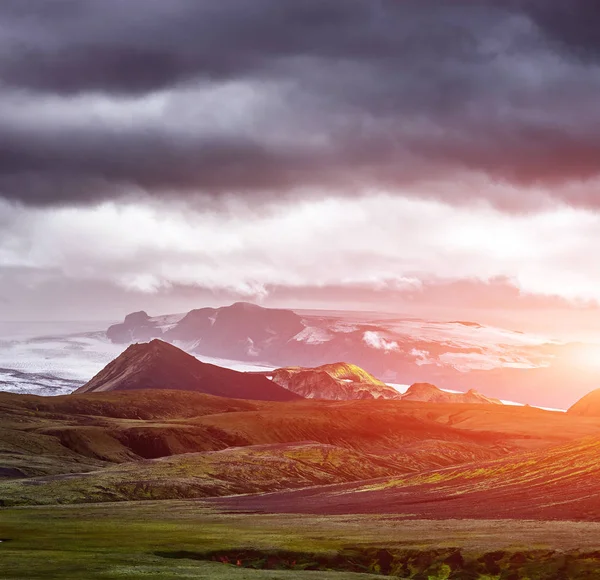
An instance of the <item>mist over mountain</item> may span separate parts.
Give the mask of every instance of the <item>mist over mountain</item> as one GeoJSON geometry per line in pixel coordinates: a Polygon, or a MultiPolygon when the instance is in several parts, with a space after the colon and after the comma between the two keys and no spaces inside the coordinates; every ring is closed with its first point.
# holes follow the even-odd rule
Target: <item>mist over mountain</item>
{"type": "MultiPolygon", "coordinates": [[[[246,303],[236,303],[226,307],[197,309],[188,313],[153,317],[142,311],[129,315],[124,322],[110,327],[107,332],[108,339],[120,346],[159,337],[197,356],[235,362],[221,364],[246,364],[250,366],[285,369],[289,367],[312,369],[342,361],[362,369],[381,383],[403,385],[403,390],[414,383],[429,383],[441,389],[464,392],[475,391],[485,393],[485,397],[566,409],[573,403],[573,395],[583,395],[594,388],[596,376],[591,368],[589,374],[580,374],[574,393],[564,391],[561,386],[568,377],[579,347],[547,337],[504,329],[469,321],[438,321],[372,313],[287,310],[266,308],[246,303]]],[[[294,379],[301,391],[311,394],[310,374],[294,379]]],[[[337,379],[322,375],[321,380],[330,383],[330,389],[351,389],[348,385],[342,387],[337,379]]],[[[395,388],[382,388],[372,395],[396,398],[395,388]]],[[[351,398],[369,395],[359,387],[351,398]]],[[[477,394],[469,399],[475,402],[477,394]]]]}

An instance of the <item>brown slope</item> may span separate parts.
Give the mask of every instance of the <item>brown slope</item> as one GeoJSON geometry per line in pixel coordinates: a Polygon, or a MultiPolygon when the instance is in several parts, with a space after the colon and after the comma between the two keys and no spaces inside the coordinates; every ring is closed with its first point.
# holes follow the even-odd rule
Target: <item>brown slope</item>
{"type": "Polygon", "coordinates": [[[224,501],[228,508],[273,512],[316,513],[321,514],[372,513],[394,513],[417,519],[498,519],[577,520],[600,521],[600,506],[598,482],[600,475],[600,436],[541,451],[529,452],[492,461],[480,462],[412,475],[407,477],[384,478],[367,482],[272,495],[262,498],[255,496],[244,499],[224,501]]]}
{"type": "Polygon", "coordinates": [[[240,400],[213,396],[202,393],[187,391],[163,391],[157,390],[137,391],[122,391],[100,392],[49,397],[8,393],[0,392],[0,420],[3,425],[13,422],[21,426],[30,421],[38,423],[42,420],[58,420],[63,419],[69,423],[87,420],[92,417],[143,420],[170,419],[177,419],[237,411],[256,410],[263,407],[268,407],[269,402],[240,400]]]}
{"type": "Polygon", "coordinates": [[[229,448],[221,451],[180,455],[156,460],[123,464],[88,473],[65,476],[42,477],[26,481],[0,482],[0,503],[7,505],[29,504],[80,503],[104,501],[144,500],[212,497],[239,494],[266,492],[362,480],[371,477],[406,473],[401,464],[385,458],[357,453],[343,448],[307,442],[292,444],[229,448]]]}
{"type": "Polygon", "coordinates": [[[463,405],[393,401],[350,401],[346,402],[304,401],[285,403],[234,400],[185,391],[148,391],[135,390],[52,397],[0,394],[0,453],[11,470],[26,466],[29,458],[47,458],[56,465],[41,465],[26,475],[74,471],[64,463],[94,465],[98,461],[118,462],[161,457],[184,453],[218,450],[233,446],[288,443],[310,440],[364,453],[385,455],[401,462],[409,470],[420,470],[493,458],[524,449],[539,448],[600,432],[600,420],[532,409],[487,405],[463,405]]]}
{"type": "Polygon", "coordinates": [[[207,428],[185,425],[185,419],[209,414],[258,409],[267,403],[236,400],[183,391],[116,391],[112,392],[54,397],[46,397],[0,393],[0,478],[33,476],[86,471],[100,467],[107,461],[120,463],[147,457],[157,457],[192,451],[221,449],[236,443],[235,439],[228,438],[207,428]]]}
{"type": "Polygon", "coordinates": [[[150,389],[195,391],[216,396],[253,400],[288,401],[302,398],[259,375],[239,372],[204,363],[174,346],[159,340],[154,340],[149,343],[133,345],[108,365],[85,385],[76,391],[77,394],[108,391],[150,389]]]}
{"type": "Polygon", "coordinates": [[[597,389],[586,395],[569,408],[568,413],[574,416],[589,417],[600,417],[600,389],[597,389]]]}
{"type": "Polygon", "coordinates": [[[292,404],[270,405],[254,411],[204,417],[192,422],[214,427],[225,433],[238,435],[256,444],[312,440],[374,453],[400,452],[405,445],[424,440],[451,441],[469,441],[488,446],[499,444],[515,450],[550,446],[600,432],[600,421],[596,419],[581,419],[537,409],[491,405],[444,404],[395,401],[315,401],[307,400],[292,404]]]}

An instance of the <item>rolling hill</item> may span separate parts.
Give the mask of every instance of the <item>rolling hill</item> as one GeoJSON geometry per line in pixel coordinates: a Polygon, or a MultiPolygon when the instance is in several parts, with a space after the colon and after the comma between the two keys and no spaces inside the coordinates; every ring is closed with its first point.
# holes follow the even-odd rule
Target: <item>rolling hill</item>
{"type": "Polygon", "coordinates": [[[21,481],[0,481],[0,501],[5,505],[35,505],[54,504],[197,498],[268,492],[367,479],[406,472],[401,463],[387,458],[362,454],[338,447],[308,442],[285,445],[273,445],[232,448],[214,452],[183,454],[161,459],[126,463],[87,473],[47,476],[21,481]]]}
{"type": "Polygon", "coordinates": [[[569,408],[568,412],[570,415],[584,417],[600,417],[600,389],[596,389],[582,398],[569,408]]]}
{"type": "Polygon", "coordinates": [[[477,462],[401,477],[385,478],[368,482],[269,495],[264,498],[252,497],[227,500],[221,505],[237,509],[276,512],[344,514],[391,513],[414,519],[502,519],[535,520],[600,520],[600,503],[598,497],[600,435],[549,449],[526,452],[491,461],[477,462]]]}
{"type": "MultiPolygon", "coordinates": [[[[260,493],[355,482],[355,487],[344,488],[344,502],[355,501],[387,510],[393,498],[368,493],[374,478],[384,477],[385,489],[397,482],[421,492],[425,473],[456,473],[456,482],[462,474],[497,464],[488,462],[498,460],[507,467],[524,452],[534,454],[600,432],[600,420],[527,408],[511,408],[498,405],[428,403],[385,400],[329,401],[303,400],[288,402],[238,400],[189,391],[136,389],[50,397],[0,394],[0,464],[3,468],[0,503],[39,502],[207,497],[213,495],[260,493]]],[[[314,505],[329,509],[330,496],[320,496],[316,487],[314,505]]],[[[254,501],[275,501],[276,496],[257,496],[254,501]]],[[[296,505],[292,495],[288,506],[296,505]]]]}

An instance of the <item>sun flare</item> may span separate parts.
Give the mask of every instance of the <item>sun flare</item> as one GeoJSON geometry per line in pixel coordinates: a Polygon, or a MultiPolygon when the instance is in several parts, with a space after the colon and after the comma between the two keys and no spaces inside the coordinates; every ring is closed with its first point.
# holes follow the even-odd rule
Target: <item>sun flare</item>
{"type": "Polygon", "coordinates": [[[579,345],[573,350],[571,358],[571,364],[575,367],[584,370],[593,371],[600,370],[600,344],[587,344],[583,345],[579,345]]]}

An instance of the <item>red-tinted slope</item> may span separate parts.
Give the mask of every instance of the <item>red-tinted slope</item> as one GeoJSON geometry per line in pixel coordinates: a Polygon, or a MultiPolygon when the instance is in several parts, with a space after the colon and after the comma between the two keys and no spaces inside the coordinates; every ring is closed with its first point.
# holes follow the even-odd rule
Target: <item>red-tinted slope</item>
{"type": "Polygon", "coordinates": [[[600,417],[600,388],[591,392],[575,403],[568,411],[569,414],[574,416],[589,417],[600,417]]]}
{"type": "Polygon", "coordinates": [[[441,519],[534,519],[589,520],[600,521],[600,436],[546,450],[519,454],[493,461],[478,462],[404,477],[379,479],[355,484],[315,488],[298,492],[274,494],[262,498],[257,496],[223,501],[229,508],[273,512],[345,514],[354,513],[398,513],[410,518],[441,519]]]}
{"type": "Polygon", "coordinates": [[[120,390],[158,389],[195,391],[217,396],[253,400],[288,401],[302,398],[273,383],[263,376],[239,372],[204,363],[174,346],[159,340],[154,340],[149,343],[132,345],[85,385],[76,391],[76,394],[120,390]]]}

